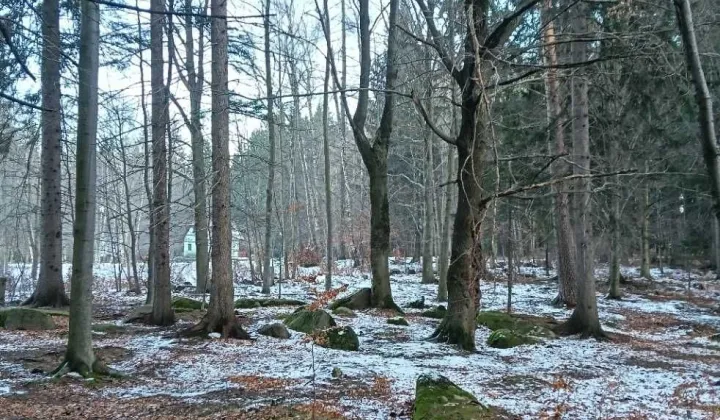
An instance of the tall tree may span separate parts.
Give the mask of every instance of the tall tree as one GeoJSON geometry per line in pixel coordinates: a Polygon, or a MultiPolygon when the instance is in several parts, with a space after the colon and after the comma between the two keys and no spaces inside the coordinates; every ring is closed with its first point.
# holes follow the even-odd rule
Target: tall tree
{"type": "Polygon", "coordinates": [[[151,7],[151,64],[151,94],[152,108],[151,113],[153,168],[153,203],[152,207],[155,239],[154,248],[149,251],[154,252],[153,283],[154,290],[152,303],[153,309],[150,322],[156,325],[170,325],[174,323],[174,312],[171,305],[169,240],[170,216],[168,197],[168,162],[166,141],[165,137],[168,113],[168,97],[163,75],[163,35],[165,4],[163,0],[151,0],[151,7]]]}
{"type": "MultiPolygon", "coordinates": [[[[325,281],[325,290],[328,291],[332,288],[333,254],[332,250],[333,244],[332,237],[333,233],[332,212],[332,197],[331,182],[329,134],[328,130],[329,126],[328,116],[329,106],[329,94],[330,64],[329,59],[326,59],[324,82],[323,107],[323,137],[324,165],[326,212],[326,221],[327,225],[326,248],[327,270],[325,281]]],[[[324,14],[325,26],[329,28],[329,10],[327,0],[324,0],[324,14]]]]}
{"type": "Polygon", "coordinates": [[[28,305],[60,307],[69,305],[69,301],[65,292],[62,274],[62,203],[61,164],[62,142],[61,126],[62,122],[60,80],[60,65],[61,61],[60,48],[61,44],[59,22],[60,9],[58,0],[44,0],[42,8],[42,32],[43,40],[42,63],[42,136],[41,169],[42,173],[41,196],[41,217],[42,233],[40,237],[40,268],[37,286],[33,294],[24,304],[28,305]]]}
{"type": "MultiPolygon", "coordinates": [[[[557,41],[555,26],[555,17],[552,13],[552,0],[543,0],[542,9],[542,19],[544,30],[544,44],[543,59],[547,69],[544,77],[546,96],[547,118],[548,123],[551,127],[548,147],[551,154],[559,156],[566,154],[565,143],[565,128],[567,120],[562,109],[562,103],[557,68],[558,64],[557,41]]],[[[554,304],[573,306],[576,302],[575,250],[574,245],[572,223],[570,216],[568,195],[566,191],[566,183],[558,183],[552,187],[554,194],[554,217],[558,259],[558,294],[554,300],[554,304]]],[[[554,176],[561,177],[569,174],[570,169],[565,160],[560,159],[552,165],[551,169],[554,176]]]]}
{"type": "Polygon", "coordinates": [[[200,323],[186,332],[189,334],[201,335],[212,332],[220,333],[224,338],[250,338],[240,324],[234,314],[234,288],[232,278],[232,262],[231,257],[232,237],[230,205],[229,108],[228,69],[227,0],[211,0],[211,14],[212,76],[211,87],[212,103],[211,107],[212,169],[213,173],[212,192],[212,248],[211,252],[212,268],[211,292],[208,311],[200,323]]]}
{"type": "MultiPolygon", "coordinates": [[[[346,95],[342,91],[341,96],[344,109],[352,129],[356,145],[369,175],[370,209],[370,253],[372,277],[372,286],[370,292],[371,307],[401,310],[393,301],[390,283],[388,260],[390,252],[390,229],[388,191],[388,153],[395,108],[395,96],[393,92],[397,78],[397,30],[396,25],[398,4],[399,0],[391,0],[388,25],[388,43],[386,55],[385,92],[381,120],[378,128],[373,138],[368,138],[365,131],[368,110],[371,61],[370,46],[370,21],[368,0],[359,0],[360,66],[360,79],[357,109],[354,114],[350,112],[346,95]]],[[[329,26],[323,21],[323,29],[335,84],[341,86],[337,69],[333,58],[329,26]]]]}
{"type": "MultiPolygon", "coordinates": [[[[573,74],[571,80],[571,104],[573,147],[573,173],[584,177],[575,181],[574,204],[574,224],[576,247],[577,305],[570,317],[561,327],[562,332],[568,334],[579,334],[583,336],[601,338],[605,336],[600,324],[598,316],[593,265],[591,209],[591,182],[589,178],[591,161],[589,122],[588,81],[584,69],[578,69],[573,74]]],[[[572,63],[585,63],[588,59],[588,6],[580,1],[570,9],[570,30],[576,37],[570,45],[572,63]]]]}
{"type": "Polygon", "coordinates": [[[73,256],[71,286],[72,301],[70,307],[68,342],[64,364],[71,370],[86,376],[94,372],[100,372],[105,369],[96,360],[92,346],[92,293],[95,229],[96,197],[96,144],[98,113],[99,27],[100,14],[98,4],[88,0],[82,0],[81,8],[78,108],[76,168],[76,193],[75,208],[76,212],[73,231],[73,256]]]}
{"type": "Polygon", "coordinates": [[[265,73],[267,104],[267,117],[269,150],[268,173],[268,179],[266,187],[265,228],[263,272],[263,280],[262,293],[269,294],[273,281],[273,272],[271,265],[273,250],[271,249],[272,223],[272,206],[273,188],[275,173],[275,137],[274,104],[272,74],[270,42],[270,0],[265,0],[264,32],[265,38],[265,73]]]}

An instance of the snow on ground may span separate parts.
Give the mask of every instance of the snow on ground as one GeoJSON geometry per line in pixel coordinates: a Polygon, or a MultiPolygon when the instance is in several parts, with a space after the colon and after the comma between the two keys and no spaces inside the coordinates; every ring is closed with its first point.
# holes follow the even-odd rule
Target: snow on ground
{"type": "MultiPolygon", "coordinates": [[[[720,344],[707,338],[720,329],[720,314],[708,306],[695,303],[696,299],[719,300],[720,284],[707,281],[703,289],[667,296],[629,290],[622,301],[606,300],[598,293],[599,314],[607,330],[623,338],[605,342],[568,337],[511,349],[493,349],[484,345],[490,331],[480,326],[476,336],[477,352],[467,353],[450,346],[427,341],[439,321],[420,317],[417,310],[408,310],[409,328],[386,324],[388,314],[372,311],[357,314],[356,318],[336,318],[339,324],[352,326],[361,338],[359,352],[335,351],[312,345],[303,334],[293,332],[291,340],[279,340],[254,334],[258,328],[295,308],[266,308],[239,310],[240,315],[249,319],[248,327],[256,341],[195,340],[179,339],[174,332],[146,327],[135,333],[110,336],[94,333],[95,345],[100,348],[121,348],[130,351],[131,355],[110,365],[130,379],[109,383],[96,391],[101,397],[128,400],[163,396],[193,403],[216,401],[251,406],[308,401],[312,395],[335,395],[334,402],[350,417],[366,419],[386,419],[414,395],[415,379],[422,373],[441,373],[477,396],[481,402],[500,407],[521,418],[533,419],[559,410],[565,419],[636,418],[671,419],[678,418],[703,419],[720,409],[720,344]],[[287,380],[287,393],[249,396],[233,378],[251,375],[287,380]],[[371,384],[379,378],[390,379],[391,394],[381,399],[344,393],[357,381],[371,384]],[[343,379],[331,379],[331,370],[338,366],[344,373],[343,379]]],[[[41,379],[31,374],[17,361],[2,361],[9,351],[62,348],[65,337],[44,333],[30,334],[0,330],[0,397],[28,391],[26,384],[41,379]]],[[[566,318],[571,311],[549,305],[556,292],[556,283],[544,280],[544,269],[529,267],[520,272],[528,277],[513,286],[512,303],[513,311],[566,318]]],[[[424,296],[427,305],[436,305],[436,285],[421,285],[417,268],[395,263],[392,285],[394,298],[401,307],[424,296]]],[[[321,289],[325,278],[320,275],[314,283],[285,281],[275,287],[272,294],[312,301],[314,289],[321,289]]],[[[482,283],[482,309],[503,309],[507,306],[507,289],[503,282],[482,283]]],[[[103,291],[95,296],[118,311],[143,302],[143,297],[127,296],[124,292],[103,291]]],[[[687,273],[667,270],[665,277],[655,272],[656,286],[675,291],[687,290],[687,273]]],[[[349,285],[349,292],[370,285],[369,275],[355,271],[352,275],[333,275],[333,286],[349,285]]],[[[261,296],[259,286],[236,282],[237,296],[261,296]]],[[[184,274],[194,270],[191,264],[177,271],[184,274]]],[[[192,325],[187,321],[176,328],[192,325]]]]}

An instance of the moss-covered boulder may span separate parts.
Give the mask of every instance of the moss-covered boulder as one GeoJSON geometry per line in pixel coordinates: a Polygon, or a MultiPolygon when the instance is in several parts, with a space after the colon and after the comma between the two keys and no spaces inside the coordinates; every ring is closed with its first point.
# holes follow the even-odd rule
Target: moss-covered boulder
{"type": "Polygon", "coordinates": [[[276,338],[285,339],[290,338],[290,334],[286,326],[281,323],[272,323],[259,328],[258,330],[258,334],[276,338]]]}
{"type": "Polygon", "coordinates": [[[534,338],[509,329],[498,329],[491,333],[487,340],[487,345],[494,348],[505,349],[527,344],[536,344],[537,340],[534,338]]]}
{"type": "Polygon", "coordinates": [[[477,316],[477,324],[488,328],[494,331],[502,329],[510,330],[522,335],[526,335],[534,337],[555,338],[552,328],[559,324],[552,317],[545,317],[523,314],[510,314],[498,311],[482,311],[477,316]]]}
{"type": "Polygon", "coordinates": [[[438,306],[432,309],[421,312],[421,316],[436,319],[440,319],[444,318],[447,312],[447,309],[442,305],[438,305],[438,306]]]}
{"type": "Polygon", "coordinates": [[[357,351],[359,348],[359,340],[357,335],[351,327],[347,326],[336,326],[325,330],[317,334],[314,339],[316,344],[328,348],[349,351],[357,351]]]}
{"type": "Polygon", "coordinates": [[[185,297],[176,297],[172,302],[172,307],[178,312],[198,310],[203,309],[203,303],[200,301],[192,299],[185,297]]]}
{"type": "Polygon", "coordinates": [[[416,396],[412,420],[485,420],[502,418],[495,409],[481,405],[473,395],[457,386],[446,377],[439,375],[421,375],[416,382],[416,396]]]}
{"type": "Polygon", "coordinates": [[[293,306],[300,306],[305,305],[304,301],[293,299],[271,298],[242,298],[235,301],[235,308],[240,309],[248,309],[264,307],[293,306]]]}
{"type": "Polygon", "coordinates": [[[337,300],[330,305],[330,308],[334,310],[341,307],[345,307],[352,310],[362,310],[367,309],[371,307],[371,303],[372,292],[370,288],[363,288],[348,296],[337,300]]]}
{"type": "Polygon", "coordinates": [[[405,318],[401,317],[394,317],[392,318],[388,318],[387,320],[387,324],[403,326],[409,326],[408,322],[405,318]]]}
{"type": "Polygon", "coordinates": [[[124,320],[125,323],[148,323],[152,314],[152,305],[144,305],[133,308],[128,315],[124,320]]]}
{"type": "Polygon", "coordinates": [[[709,340],[717,342],[720,342],[720,332],[719,334],[710,335],[709,340]]]}
{"type": "Polygon", "coordinates": [[[415,301],[413,301],[407,304],[408,309],[409,308],[418,309],[425,309],[426,305],[425,304],[425,299],[423,295],[421,298],[415,301]]]}
{"type": "Polygon", "coordinates": [[[308,309],[304,308],[295,312],[285,319],[285,325],[290,329],[308,334],[318,330],[322,330],[336,326],[336,322],[330,314],[323,310],[316,310],[312,311],[308,309]]]}
{"type": "Polygon", "coordinates": [[[355,312],[350,309],[346,307],[339,307],[332,310],[333,314],[344,317],[354,317],[356,316],[355,312]]]}
{"type": "Polygon", "coordinates": [[[51,315],[41,310],[21,307],[0,310],[0,327],[10,330],[50,330],[56,328],[51,315]]]}

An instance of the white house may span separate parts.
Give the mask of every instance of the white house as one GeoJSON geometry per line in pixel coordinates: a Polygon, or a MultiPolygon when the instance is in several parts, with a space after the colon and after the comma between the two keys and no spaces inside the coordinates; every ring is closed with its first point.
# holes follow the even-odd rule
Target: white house
{"type": "MultiPolygon", "coordinates": [[[[232,247],[231,256],[233,259],[237,259],[247,257],[247,251],[244,239],[237,231],[233,230],[232,233],[232,247]]],[[[194,228],[190,227],[184,237],[183,248],[183,258],[194,259],[196,255],[195,232],[194,228]]]]}

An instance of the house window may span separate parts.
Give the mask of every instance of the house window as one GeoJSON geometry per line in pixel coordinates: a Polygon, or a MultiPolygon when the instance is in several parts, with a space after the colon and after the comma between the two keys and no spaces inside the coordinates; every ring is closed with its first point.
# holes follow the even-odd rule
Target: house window
{"type": "Polygon", "coordinates": [[[188,244],[187,249],[188,251],[192,251],[192,243],[188,243],[187,246],[188,244]]]}

